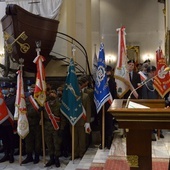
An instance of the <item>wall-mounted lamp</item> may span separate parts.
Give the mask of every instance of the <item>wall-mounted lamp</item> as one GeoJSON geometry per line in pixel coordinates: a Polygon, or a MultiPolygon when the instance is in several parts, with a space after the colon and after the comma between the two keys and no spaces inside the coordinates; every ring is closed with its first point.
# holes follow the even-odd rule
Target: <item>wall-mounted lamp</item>
{"type": "Polygon", "coordinates": [[[142,57],[142,60],[143,62],[149,59],[151,61],[153,61],[155,56],[153,55],[155,54],[149,53],[148,54],[144,54],[142,57]]]}
{"type": "Polygon", "coordinates": [[[5,56],[3,52],[0,52],[0,63],[3,64],[4,62],[4,56],[5,56]]]}
{"type": "Polygon", "coordinates": [[[0,53],[0,58],[4,57],[4,53],[0,53]]]}
{"type": "Polygon", "coordinates": [[[110,66],[115,65],[116,61],[116,56],[112,55],[106,55],[105,60],[107,65],[112,65],[110,66]]]}

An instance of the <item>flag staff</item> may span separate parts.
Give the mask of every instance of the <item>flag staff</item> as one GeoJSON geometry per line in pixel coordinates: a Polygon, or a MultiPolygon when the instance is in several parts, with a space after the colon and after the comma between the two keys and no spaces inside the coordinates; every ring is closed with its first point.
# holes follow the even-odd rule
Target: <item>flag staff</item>
{"type": "MultiPolygon", "coordinates": [[[[75,133],[75,129],[73,124],[72,127],[72,161],[74,165],[74,149],[75,151],[74,145],[75,141],[74,143],[75,133]]],[[[75,54],[76,48],[75,50],[75,46],[73,43],[72,48],[72,53],[73,63],[75,60],[75,54]]]]}
{"type": "Polygon", "coordinates": [[[76,61],[75,54],[76,51],[75,46],[76,45],[72,44],[72,55],[73,61],[76,61]]]}
{"type": "Polygon", "coordinates": [[[41,120],[42,134],[42,141],[43,155],[43,159],[44,165],[46,163],[45,156],[45,147],[44,134],[44,122],[43,115],[43,111],[41,111],[41,120]]]}
{"type": "MultiPolygon", "coordinates": [[[[21,166],[22,162],[22,139],[20,135],[19,146],[19,163],[21,166]]],[[[23,65],[24,61],[24,60],[25,59],[21,58],[19,60],[20,65],[19,63],[19,67],[22,75],[24,64],[23,65]]]]}
{"type": "Polygon", "coordinates": [[[102,108],[102,149],[106,148],[105,147],[105,105],[103,105],[102,108]]]}
{"type": "MultiPolygon", "coordinates": [[[[106,148],[105,147],[105,106],[103,103],[102,110],[102,149],[106,148]]],[[[102,35],[102,43],[104,39],[104,35],[102,35]]],[[[104,62],[105,62],[105,61],[104,60],[104,62]]]]}
{"type": "MultiPolygon", "coordinates": [[[[44,130],[44,121],[43,114],[43,110],[41,110],[41,123],[42,137],[42,142],[43,156],[43,163],[46,164],[45,155],[45,145],[44,130]]],[[[37,49],[36,47],[37,56],[40,56],[40,52],[41,50],[40,45],[41,47],[41,41],[36,41],[36,45],[37,49]]]]}
{"type": "MultiPolygon", "coordinates": [[[[102,149],[106,148],[105,147],[105,105],[103,105],[102,108],[102,149]]],[[[104,35],[102,35],[101,40],[102,43],[104,39],[104,35]]]]}
{"type": "Polygon", "coordinates": [[[74,132],[74,125],[72,125],[72,161],[74,164],[74,135],[75,137],[74,132]]]}

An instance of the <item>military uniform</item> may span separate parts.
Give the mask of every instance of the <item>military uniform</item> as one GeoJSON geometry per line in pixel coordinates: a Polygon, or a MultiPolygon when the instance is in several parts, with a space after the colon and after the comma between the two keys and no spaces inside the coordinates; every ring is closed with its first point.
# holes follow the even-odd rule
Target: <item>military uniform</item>
{"type": "Polygon", "coordinates": [[[75,150],[75,155],[74,153],[75,157],[75,158],[79,158],[80,157],[81,159],[86,151],[86,142],[87,144],[86,137],[85,127],[85,123],[90,123],[91,117],[91,112],[90,99],[87,93],[82,92],[82,104],[86,112],[86,118],[85,118],[82,116],[75,125],[75,132],[74,136],[75,135],[74,139],[75,143],[74,142],[75,150]]]}
{"type": "MultiPolygon", "coordinates": [[[[65,127],[63,131],[62,139],[61,148],[61,155],[65,157],[68,157],[69,155],[70,150],[71,152],[71,138],[70,127],[70,123],[68,119],[66,119],[66,123],[65,127]]],[[[61,104],[63,90],[63,86],[62,88],[61,86],[57,88],[57,95],[58,99],[60,102],[61,104]]]]}
{"type": "Polygon", "coordinates": [[[26,98],[27,116],[29,124],[29,134],[26,136],[25,140],[25,144],[27,156],[25,160],[21,163],[24,164],[34,161],[35,164],[39,162],[39,156],[41,152],[42,146],[41,129],[40,122],[41,116],[40,118],[40,113],[37,112],[39,111],[35,109],[32,104],[30,100],[31,95],[26,98]],[[35,155],[35,156],[34,160],[32,156],[34,151],[35,155]]]}
{"type": "Polygon", "coordinates": [[[60,111],[60,102],[58,100],[54,100],[56,101],[52,104],[51,105],[49,101],[48,103],[50,108],[53,115],[59,119],[59,122],[57,122],[59,129],[57,130],[55,130],[53,125],[48,115],[46,108],[44,110],[44,123],[45,141],[46,145],[48,149],[48,153],[50,157],[50,159],[48,163],[47,162],[46,167],[50,166],[55,163],[58,168],[60,165],[60,163],[58,163],[59,159],[58,159],[61,153],[60,154],[60,150],[62,139],[62,135],[64,128],[66,124],[66,119],[60,111]]]}
{"type": "MultiPolygon", "coordinates": [[[[94,90],[91,88],[89,87],[84,89],[84,93],[87,93],[89,97],[90,101],[89,103],[90,103],[91,112],[90,121],[90,126],[93,126],[94,127],[95,122],[97,125],[97,121],[96,123],[95,120],[96,114],[97,114],[95,105],[94,100],[94,90]]],[[[86,134],[86,142],[87,140],[86,144],[86,148],[88,148],[92,141],[92,133],[88,134],[86,134]]]]}

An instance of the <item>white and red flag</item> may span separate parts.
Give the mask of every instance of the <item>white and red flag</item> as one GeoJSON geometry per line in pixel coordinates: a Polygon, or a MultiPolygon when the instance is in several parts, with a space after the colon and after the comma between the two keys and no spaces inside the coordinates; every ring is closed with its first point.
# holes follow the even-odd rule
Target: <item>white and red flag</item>
{"type": "Polygon", "coordinates": [[[167,67],[166,60],[163,55],[163,53],[160,47],[156,52],[156,58],[157,70],[156,75],[157,75],[154,79],[154,87],[162,98],[170,91],[170,74],[168,71],[168,73],[163,70],[167,67]]]}
{"type": "Polygon", "coordinates": [[[1,124],[6,120],[9,118],[8,109],[4,101],[4,99],[3,95],[1,91],[1,88],[0,91],[0,124],[1,124]]]}
{"type": "Polygon", "coordinates": [[[15,110],[16,108],[14,117],[17,121],[18,119],[17,128],[17,132],[19,136],[23,139],[26,137],[29,132],[29,125],[26,113],[27,113],[25,98],[24,89],[23,79],[22,75],[22,71],[20,70],[16,73],[18,73],[17,82],[17,88],[16,99],[15,106],[16,104],[15,110]]]}
{"type": "Polygon", "coordinates": [[[127,60],[126,44],[125,35],[126,35],[125,31],[125,27],[122,27],[117,29],[118,35],[118,54],[117,63],[114,74],[115,79],[117,86],[117,93],[119,98],[122,98],[124,95],[129,89],[129,84],[130,82],[129,77],[129,73],[128,73],[126,68],[127,60]]]}
{"type": "Polygon", "coordinates": [[[45,75],[45,71],[44,66],[42,62],[46,61],[45,60],[45,58],[43,56],[39,55],[34,59],[33,63],[34,62],[36,65],[37,63],[37,68],[36,83],[34,91],[34,97],[37,102],[38,102],[40,106],[43,106],[46,100],[46,88],[45,75]]]}
{"type": "Polygon", "coordinates": [[[140,78],[142,82],[146,80],[147,78],[147,76],[141,71],[138,72],[138,73],[140,76],[140,78]]]}
{"type": "Polygon", "coordinates": [[[20,90],[21,85],[20,82],[21,84],[20,80],[20,76],[18,73],[17,82],[17,88],[16,92],[15,105],[14,119],[14,120],[18,120],[19,114],[19,105],[21,93],[21,88],[20,90]]]}

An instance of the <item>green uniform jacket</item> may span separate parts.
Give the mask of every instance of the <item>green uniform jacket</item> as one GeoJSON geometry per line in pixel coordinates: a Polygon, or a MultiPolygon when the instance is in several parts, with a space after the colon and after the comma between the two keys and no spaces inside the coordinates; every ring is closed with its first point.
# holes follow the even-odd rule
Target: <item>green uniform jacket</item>
{"type": "MultiPolygon", "coordinates": [[[[64,130],[64,128],[66,124],[66,120],[65,116],[61,113],[60,109],[60,105],[61,105],[59,101],[57,100],[53,105],[49,105],[50,108],[53,115],[60,118],[60,122],[58,122],[59,128],[60,130],[64,130]]],[[[54,129],[53,124],[52,126],[51,120],[50,120],[47,112],[46,111],[45,109],[44,111],[44,124],[45,128],[52,129],[54,129]]]]}
{"type": "Polygon", "coordinates": [[[38,125],[39,125],[40,121],[40,117],[41,119],[40,115],[35,109],[31,103],[29,99],[30,98],[26,98],[26,102],[27,112],[27,116],[29,124],[29,126],[38,125]]]}
{"type": "Polygon", "coordinates": [[[86,112],[86,121],[82,116],[75,125],[76,126],[85,126],[83,125],[87,122],[88,123],[90,123],[91,117],[91,108],[90,99],[88,94],[83,92],[82,95],[82,103],[84,108],[86,112]]]}

